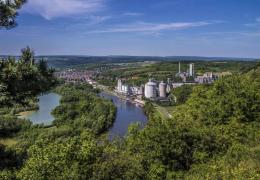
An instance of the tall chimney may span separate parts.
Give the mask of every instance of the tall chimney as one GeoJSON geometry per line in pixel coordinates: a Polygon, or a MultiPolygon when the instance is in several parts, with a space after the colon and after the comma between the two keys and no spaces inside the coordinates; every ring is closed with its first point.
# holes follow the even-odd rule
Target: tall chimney
{"type": "Polygon", "coordinates": [[[179,60],[179,75],[181,72],[181,62],[179,60]]]}

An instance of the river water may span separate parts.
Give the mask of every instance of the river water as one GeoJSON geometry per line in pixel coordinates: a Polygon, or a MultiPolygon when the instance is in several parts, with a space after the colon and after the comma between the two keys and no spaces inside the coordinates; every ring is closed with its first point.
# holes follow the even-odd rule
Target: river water
{"type": "Polygon", "coordinates": [[[136,122],[140,123],[142,127],[147,123],[147,118],[143,111],[143,109],[139,106],[131,102],[127,101],[115,96],[103,92],[99,94],[101,95],[100,96],[106,99],[113,100],[113,102],[117,108],[117,113],[115,121],[112,128],[109,131],[109,135],[110,139],[116,136],[118,136],[123,137],[127,132],[129,125],[136,122]]]}
{"type": "MultiPolygon", "coordinates": [[[[109,129],[109,135],[110,139],[116,136],[118,136],[122,137],[127,133],[128,127],[129,125],[133,123],[138,122],[143,126],[147,123],[147,118],[144,113],[142,108],[132,103],[115,96],[109,94],[102,92],[104,93],[100,93],[100,97],[102,97],[106,99],[113,100],[113,102],[117,108],[117,113],[115,121],[113,125],[114,126],[109,129]]],[[[51,114],[52,110],[59,105],[59,102],[61,98],[58,94],[53,93],[49,93],[41,96],[39,96],[39,100],[38,104],[39,106],[39,110],[26,113],[22,116],[20,117],[25,118],[26,118],[33,122],[35,124],[39,124],[50,125],[54,119],[54,118],[51,114]]]]}
{"type": "Polygon", "coordinates": [[[38,106],[39,104],[39,110],[35,111],[27,112],[23,115],[19,117],[30,119],[29,120],[34,124],[38,124],[51,125],[51,124],[54,119],[54,118],[51,114],[52,110],[59,105],[59,102],[61,98],[62,97],[55,93],[51,93],[43,95],[42,95],[38,97],[39,99],[38,106]]]}

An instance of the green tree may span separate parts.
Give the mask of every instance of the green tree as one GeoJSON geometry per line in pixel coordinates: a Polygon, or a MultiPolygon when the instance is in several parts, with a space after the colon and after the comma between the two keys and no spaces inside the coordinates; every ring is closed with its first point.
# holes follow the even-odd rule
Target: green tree
{"type": "Polygon", "coordinates": [[[10,57],[0,62],[0,93],[2,96],[0,100],[0,103],[10,105],[13,103],[24,103],[25,99],[34,97],[40,93],[46,91],[52,87],[56,82],[54,76],[54,70],[48,68],[47,64],[42,61],[38,63],[35,62],[34,52],[28,47],[22,50],[22,55],[18,60],[10,57]]]}
{"type": "Polygon", "coordinates": [[[17,10],[18,11],[26,1],[27,0],[3,0],[1,1],[0,2],[0,29],[3,28],[12,28],[16,26],[17,25],[16,20],[18,14],[17,10]]]}
{"type": "Polygon", "coordinates": [[[18,174],[19,179],[33,179],[37,180],[46,179],[90,179],[92,172],[92,165],[100,154],[100,150],[92,134],[87,132],[86,132],[79,137],[70,137],[61,139],[57,139],[52,142],[45,141],[45,139],[39,139],[36,144],[30,147],[29,152],[29,157],[24,166],[18,174]]]}
{"type": "MultiPolygon", "coordinates": [[[[30,64],[32,67],[35,63],[35,59],[34,54],[35,56],[33,49],[32,51],[28,45],[27,47],[21,50],[22,55],[21,56],[21,60],[25,63],[30,64]]],[[[42,65],[42,62],[41,63],[42,65]]]]}
{"type": "Polygon", "coordinates": [[[185,103],[189,97],[192,92],[192,88],[194,88],[190,85],[184,85],[182,86],[172,90],[170,95],[170,99],[171,97],[172,102],[176,102],[174,103],[178,105],[185,103]]]}

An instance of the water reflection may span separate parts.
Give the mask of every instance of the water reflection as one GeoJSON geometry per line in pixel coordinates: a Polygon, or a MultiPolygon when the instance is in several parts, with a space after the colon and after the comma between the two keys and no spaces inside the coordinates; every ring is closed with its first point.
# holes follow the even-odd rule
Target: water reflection
{"type": "Polygon", "coordinates": [[[54,118],[51,114],[52,110],[59,105],[59,102],[61,97],[57,94],[53,93],[49,93],[49,94],[42,95],[38,97],[39,99],[38,106],[39,104],[39,110],[37,111],[33,111],[29,113],[25,113],[23,117],[21,118],[26,118],[33,122],[33,124],[41,124],[50,125],[54,119],[54,118]]]}
{"type": "Polygon", "coordinates": [[[143,109],[135,104],[132,103],[128,101],[121,99],[117,97],[103,92],[104,93],[100,93],[100,96],[113,101],[117,108],[117,112],[116,119],[114,123],[112,128],[109,130],[110,136],[110,138],[114,138],[112,137],[117,136],[123,137],[127,132],[128,128],[129,125],[133,123],[138,122],[143,126],[147,123],[147,118],[143,111],[143,109]]]}

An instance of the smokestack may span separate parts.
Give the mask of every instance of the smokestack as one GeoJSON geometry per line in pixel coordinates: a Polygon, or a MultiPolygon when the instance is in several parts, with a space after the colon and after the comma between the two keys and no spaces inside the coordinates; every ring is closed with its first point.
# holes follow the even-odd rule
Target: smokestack
{"type": "Polygon", "coordinates": [[[179,60],[179,75],[181,72],[181,62],[179,60]]]}

